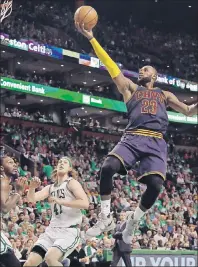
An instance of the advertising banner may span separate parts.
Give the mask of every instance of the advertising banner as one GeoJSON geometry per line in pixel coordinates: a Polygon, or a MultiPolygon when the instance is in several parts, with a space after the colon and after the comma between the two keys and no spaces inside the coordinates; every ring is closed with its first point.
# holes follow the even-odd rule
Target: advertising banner
{"type": "MultiPolygon", "coordinates": [[[[157,82],[160,84],[166,84],[172,86],[176,88],[179,88],[183,90],[185,89],[189,90],[193,92],[198,92],[198,84],[194,82],[188,81],[183,79],[177,78],[171,76],[158,73],[158,75],[157,82]]],[[[128,71],[130,70],[123,69],[122,71],[125,76],[130,77],[138,78],[138,73],[133,71],[128,71]]],[[[100,67],[98,67],[102,70],[106,70],[106,68],[100,60],[100,67]]]]}
{"type": "Polygon", "coordinates": [[[91,57],[89,56],[90,55],[80,54],[79,60],[79,64],[87,66],[90,66],[91,64],[91,57]]]}
{"type": "MultiPolygon", "coordinates": [[[[149,266],[154,267],[158,266],[162,266],[181,267],[193,267],[197,266],[197,256],[195,255],[172,255],[167,253],[166,255],[160,255],[160,251],[159,254],[153,255],[135,255],[131,256],[131,258],[132,266],[137,267],[135,266],[140,266],[144,267],[149,266]]],[[[125,266],[123,260],[122,263],[118,266],[125,266]]]]}
{"type": "Polygon", "coordinates": [[[38,54],[55,58],[59,59],[63,59],[63,55],[62,48],[55,47],[47,44],[42,44],[30,39],[22,39],[18,40],[14,39],[11,39],[8,34],[1,33],[0,36],[1,44],[11,47],[26,51],[31,52],[37,53],[38,54]]]}
{"type": "MultiPolygon", "coordinates": [[[[1,44],[4,45],[25,51],[37,53],[43,55],[52,57],[58,59],[63,59],[63,56],[68,56],[77,59],[79,64],[91,67],[98,68],[102,70],[106,70],[106,68],[103,64],[98,58],[90,56],[86,54],[81,54],[68,50],[56,47],[46,44],[42,44],[30,39],[22,39],[18,40],[10,38],[8,34],[0,33],[1,44]]],[[[166,75],[158,73],[158,77],[157,82],[160,84],[166,84],[177,88],[189,90],[193,92],[198,92],[198,83],[192,82],[187,80],[166,75]]],[[[139,73],[135,72],[124,69],[122,71],[125,76],[137,78],[139,73]]]]}
{"type": "MultiPolygon", "coordinates": [[[[120,101],[105,98],[101,97],[88,95],[67,90],[39,84],[18,80],[6,77],[1,77],[1,81],[0,84],[1,88],[2,88],[19,92],[27,93],[56,99],[64,101],[82,104],[99,108],[104,109],[112,110],[118,112],[123,112],[123,113],[127,111],[125,103],[120,101]]],[[[172,112],[167,111],[168,115],[169,121],[176,122],[192,124],[198,124],[198,116],[188,117],[180,113],[172,112]]]]}
{"type": "Polygon", "coordinates": [[[70,91],[65,89],[62,89],[44,85],[27,82],[10,78],[6,77],[1,77],[1,88],[4,88],[10,90],[26,93],[52,98],[64,101],[76,103],[83,104],[103,109],[107,109],[116,111],[121,112],[126,112],[126,106],[123,102],[109,99],[96,96],[92,96],[79,93],[70,91]]]}

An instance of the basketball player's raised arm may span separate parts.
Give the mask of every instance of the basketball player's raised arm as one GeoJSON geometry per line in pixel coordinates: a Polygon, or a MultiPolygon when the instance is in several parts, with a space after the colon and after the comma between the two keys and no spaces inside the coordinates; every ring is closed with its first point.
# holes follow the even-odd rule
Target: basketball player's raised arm
{"type": "Polygon", "coordinates": [[[79,23],[75,23],[76,27],[80,33],[84,35],[90,42],[98,58],[100,59],[107,69],[109,73],[115,84],[116,84],[119,91],[123,96],[125,102],[130,98],[132,93],[137,89],[137,84],[134,83],[129,79],[124,76],[121,71],[117,65],[110,57],[94,37],[92,31],[89,31],[85,30],[83,25],[79,25],[79,23]]]}
{"type": "Polygon", "coordinates": [[[176,111],[181,113],[187,116],[191,116],[196,115],[198,114],[198,103],[191,105],[187,105],[179,100],[174,94],[170,92],[164,91],[164,93],[167,99],[168,105],[176,111]]]}
{"type": "Polygon", "coordinates": [[[41,191],[35,192],[35,189],[39,187],[41,182],[40,183],[40,179],[36,177],[35,177],[31,180],[29,190],[27,196],[27,198],[28,202],[37,203],[35,202],[43,200],[49,197],[49,193],[50,185],[47,186],[42,189],[41,191]]]}
{"type": "Polygon", "coordinates": [[[76,199],[75,199],[71,201],[67,201],[67,200],[55,197],[51,197],[51,200],[57,203],[57,204],[72,208],[81,209],[88,209],[89,205],[89,201],[87,196],[81,185],[77,180],[73,179],[69,182],[68,187],[69,189],[76,199]]]}

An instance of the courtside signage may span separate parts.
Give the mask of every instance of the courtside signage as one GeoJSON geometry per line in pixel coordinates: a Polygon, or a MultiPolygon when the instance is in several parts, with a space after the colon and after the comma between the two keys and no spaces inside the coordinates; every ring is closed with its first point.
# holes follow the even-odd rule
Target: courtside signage
{"type": "MultiPolygon", "coordinates": [[[[14,79],[6,77],[1,77],[0,87],[6,89],[21,92],[32,94],[39,96],[43,96],[60,100],[64,101],[77,103],[91,106],[103,109],[107,109],[115,111],[124,113],[127,111],[125,103],[120,101],[113,100],[101,97],[96,96],[92,96],[80,93],[73,92],[68,90],[32,83],[14,79]]],[[[169,112],[168,110],[168,115],[169,121],[174,122],[192,124],[198,124],[198,116],[188,117],[182,114],[174,112],[169,112]]]]}
{"type": "MultiPolygon", "coordinates": [[[[132,266],[139,266],[146,267],[148,266],[153,267],[158,266],[158,267],[162,266],[169,267],[167,266],[174,267],[179,267],[177,266],[186,267],[193,267],[197,266],[197,256],[195,255],[169,255],[167,252],[167,255],[157,255],[161,253],[157,251],[157,254],[155,255],[137,255],[131,256],[131,260],[132,266]]],[[[122,263],[120,266],[125,266],[123,260],[122,263]]]]}

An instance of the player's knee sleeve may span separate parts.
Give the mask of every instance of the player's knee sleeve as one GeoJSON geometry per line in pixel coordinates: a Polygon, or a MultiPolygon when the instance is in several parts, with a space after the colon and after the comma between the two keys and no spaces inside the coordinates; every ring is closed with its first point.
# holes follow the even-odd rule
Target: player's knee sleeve
{"type": "Polygon", "coordinates": [[[105,160],[101,168],[100,175],[100,194],[103,195],[110,195],[113,187],[113,178],[112,180],[113,175],[120,171],[121,165],[121,163],[119,159],[113,156],[108,156],[105,160]]]}
{"type": "Polygon", "coordinates": [[[141,204],[142,208],[146,209],[150,209],[153,205],[157,199],[159,195],[164,182],[163,178],[161,176],[157,175],[150,175],[148,176],[147,176],[144,183],[147,185],[147,189],[146,190],[143,194],[141,200],[141,204]]]}

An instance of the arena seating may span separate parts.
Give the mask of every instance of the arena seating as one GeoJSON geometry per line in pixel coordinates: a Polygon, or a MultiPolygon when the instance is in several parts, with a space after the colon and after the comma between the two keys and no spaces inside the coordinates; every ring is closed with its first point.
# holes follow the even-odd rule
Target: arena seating
{"type": "MultiPolygon", "coordinates": [[[[198,161],[198,154],[179,151],[172,149],[168,159],[168,175],[174,176],[176,180],[176,184],[172,181],[167,181],[162,191],[158,200],[154,206],[141,222],[140,229],[136,234],[132,244],[132,249],[163,249],[170,250],[188,249],[188,250],[196,248],[197,244],[198,219],[197,216],[197,190],[196,186],[197,178],[193,173],[191,167],[192,160],[198,161]]],[[[53,168],[56,164],[58,159],[63,155],[72,156],[73,163],[79,175],[78,179],[82,184],[88,195],[90,200],[90,205],[89,210],[82,211],[84,215],[83,226],[81,230],[82,238],[82,242],[85,242],[83,238],[85,233],[85,229],[93,225],[97,220],[99,197],[97,188],[98,184],[98,172],[104,158],[107,153],[113,146],[114,142],[105,141],[100,139],[96,140],[90,137],[76,136],[75,133],[67,135],[56,135],[54,131],[50,133],[41,128],[39,129],[32,124],[32,128],[27,128],[24,126],[15,126],[4,123],[1,126],[1,132],[6,132],[10,137],[10,141],[9,146],[19,151],[25,158],[38,164],[38,174],[42,181],[41,188],[51,182],[50,178],[53,168]]],[[[25,194],[16,208],[6,215],[2,222],[2,227],[14,246],[17,257],[24,260],[27,256],[34,242],[43,231],[48,226],[51,214],[48,201],[35,204],[28,203],[25,194]]],[[[144,186],[137,183],[137,175],[135,169],[124,176],[117,175],[114,179],[114,189],[112,199],[112,210],[117,221],[119,221],[120,214],[136,207],[140,197],[145,188],[144,186]]],[[[114,241],[110,232],[103,234],[90,242],[96,242],[96,246],[100,255],[102,249],[111,248],[114,241]]],[[[27,165],[20,166],[20,163],[18,167],[20,176],[25,176],[29,181],[33,175],[27,165]]],[[[183,136],[182,141],[189,138],[183,136]]],[[[102,259],[98,254],[98,260],[102,259]]],[[[174,138],[171,139],[172,145],[174,138]]]]}

